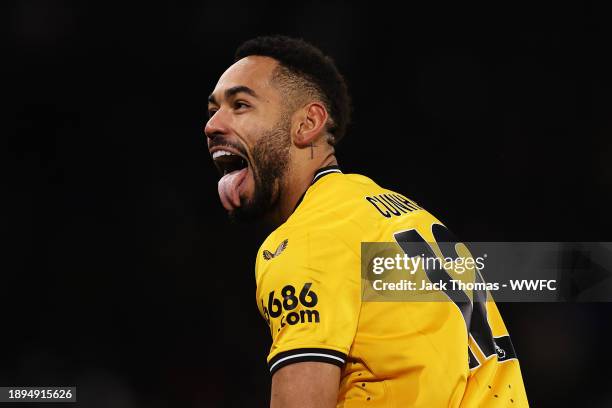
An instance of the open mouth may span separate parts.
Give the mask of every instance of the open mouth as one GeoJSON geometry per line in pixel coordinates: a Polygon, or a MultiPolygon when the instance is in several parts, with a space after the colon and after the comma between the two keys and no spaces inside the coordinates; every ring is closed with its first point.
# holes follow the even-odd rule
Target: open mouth
{"type": "Polygon", "coordinates": [[[213,151],[212,156],[213,160],[221,176],[233,173],[233,172],[242,170],[248,167],[248,161],[243,157],[227,150],[220,150],[213,151]]]}

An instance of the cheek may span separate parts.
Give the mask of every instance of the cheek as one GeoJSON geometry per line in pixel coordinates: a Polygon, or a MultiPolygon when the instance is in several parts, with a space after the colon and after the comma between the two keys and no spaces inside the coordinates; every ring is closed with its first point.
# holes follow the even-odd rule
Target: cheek
{"type": "Polygon", "coordinates": [[[259,126],[254,126],[252,123],[245,127],[239,135],[247,150],[250,163],[253,167],[258,167],[259,163],[256,161],[262,159],[261,157],[262,149],[265,150],[263,145],[265,142],[265,138],[268,133],[266,130],[259,126]]]}
{"type": "Polygon", "coordinates": [[[274,128],[276,122],[263,113],[257,111],[253,111],[244,114],[235,116],[234,124],[236,132],[252,147],[256,144],[260,138],[274,128]]]}

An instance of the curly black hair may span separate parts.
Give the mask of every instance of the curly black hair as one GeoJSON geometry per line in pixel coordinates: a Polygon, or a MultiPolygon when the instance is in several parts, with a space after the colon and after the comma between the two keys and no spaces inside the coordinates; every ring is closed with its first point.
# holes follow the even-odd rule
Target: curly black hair
{"type": "Polygon", "coordinates": [[[330,143],[335,146],[344,136],[351,117],[351,101],[345,80],[338,70],[332,58],[324,54],[321,50],[304,40],[280,35],[273,36],[262,36],[248,40],[238,47],[235,53],[234,62],[251,55],[271,57],[279,62],[279,68],[275,74],[275,79],[287,88],[297,89],[310,96],[318,97],[325,105],[329,114],[328,131],[332,136],[330,143]]]}

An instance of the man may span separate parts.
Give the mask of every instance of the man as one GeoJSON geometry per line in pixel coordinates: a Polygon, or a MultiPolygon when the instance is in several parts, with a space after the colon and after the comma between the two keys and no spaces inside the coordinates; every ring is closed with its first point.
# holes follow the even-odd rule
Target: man
{"type": "Polygon", "coordinates": [[[450,237],[447,229],[429,213],[404,196],[380,187],[365,176],[341,173],[334,149],[345,133],[350,114],[350,101],[345,83],[331,59],[306,42],[281,36],[257,38],[246,42],[236,52],[234,64],[223,73],[209,99],[209,119],[205,128],[210,153],[222,176],[218,185],[220,200],[233,220],[264,218],[278,227],[261,246],[256,259],[257,304],[269,326],[273,341],[267,362],[272,375],[271,407],[475,407],[528,406],[519,366],[506,330],[495,304],[472,296],[472,302],[368,302],[362,300],[360,254],[360,243],[396,241],[406,249],[405,242],[430,243],[450,237]]]}

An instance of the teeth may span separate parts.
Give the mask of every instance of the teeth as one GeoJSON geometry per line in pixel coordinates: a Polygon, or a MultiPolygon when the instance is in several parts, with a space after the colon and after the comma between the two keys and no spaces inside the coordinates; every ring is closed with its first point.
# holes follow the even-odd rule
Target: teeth
{"type": "Polygon", "coordinates": [[[218,158],[218,157],[230,155],[234,155],[234,154],[228,151],[223,150],[219,150],[214,152],[213,151],[212,158],[214,159],[218,158]]]}

